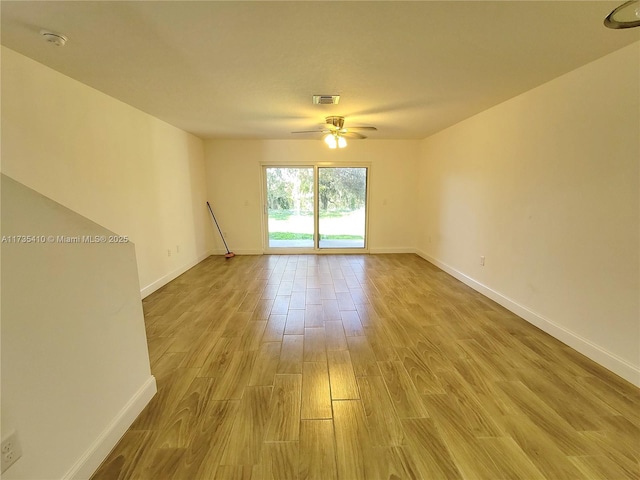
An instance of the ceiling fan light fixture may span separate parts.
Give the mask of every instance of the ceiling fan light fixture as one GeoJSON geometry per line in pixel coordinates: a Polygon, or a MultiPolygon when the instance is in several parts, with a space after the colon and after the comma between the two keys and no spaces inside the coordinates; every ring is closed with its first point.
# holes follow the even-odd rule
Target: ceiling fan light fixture
{"type": "Polygon", "coordinates": [[[297,134],[313,134],[315,133],[322,134],[322,139],[330,149],[343,148],[347,146],[347,137],[351,139],[366,139],[366,136],[358,132],[358,130],[375,131],[378,129],[372,126],[355,126],[348,129],[344,127],[345,116],[329,116],[325,118],[324,128],[318,130],[313,130],[295,131],[290,133],[297,134]]]}
{"type": "Polygon", "coordinates": [[[640,27],[640,0],[629,0],[616,8],[604,19],[604,25],[609,28],[616,29],[623,29],[636,27],[640,27]]]}
{"type": "Polygon", "coordinates": [[[336,140],[336,136],[332,134],[329,134],[324,137],[324,141],[328,146],[331,149],[335,149],[338,145],[339,142],[336,140]]]}

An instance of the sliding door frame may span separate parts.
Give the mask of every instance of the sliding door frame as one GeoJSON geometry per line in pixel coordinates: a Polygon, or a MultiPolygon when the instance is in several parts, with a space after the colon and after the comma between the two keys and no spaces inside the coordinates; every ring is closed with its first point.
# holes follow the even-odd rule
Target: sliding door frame
{"type": "Polygon", "coordinates": [[[369,208],[371,173],[371,162],[351,162],[347,163],[327,162],[274,162],[260,162],[261,174],[262,228],[263,246],[263,254],[369,254],[369,208]],[[318,169],[322,167],[347,168],[366,168],[365,218],[364,248],[319,248],[319,174],[318,169]],[[267,177],[266,172],[267,168],[313,168],[314,182],[314,248],[297,247],[269,247],[269,240],[267,190],[267,177]]]}

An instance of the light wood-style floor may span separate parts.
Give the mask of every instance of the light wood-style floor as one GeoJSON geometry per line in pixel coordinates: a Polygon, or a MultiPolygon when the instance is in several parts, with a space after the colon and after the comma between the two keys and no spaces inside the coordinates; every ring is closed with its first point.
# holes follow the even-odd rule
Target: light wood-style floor
{"type": "Polygon", "coordinates": [[[139,479],[151,480],[276,479],[583,479],[640,479],[640,392],[636,388],[414,255],[397,255],[291,256],[239,256],[230,260],[212,256],[143,301],[152,369],[159,391],[92,479],[139,479]]]}

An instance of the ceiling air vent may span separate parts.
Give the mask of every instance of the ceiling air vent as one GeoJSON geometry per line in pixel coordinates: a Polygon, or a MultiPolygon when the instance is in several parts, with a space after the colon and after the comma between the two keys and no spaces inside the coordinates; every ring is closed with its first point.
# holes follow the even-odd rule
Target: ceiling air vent
{"type": "Polygon", "coordinates": [[[334,105],[339,103],[340,97],[339,95],[314,95],[313,98],[313,104],[316,105],[334,105]]]}

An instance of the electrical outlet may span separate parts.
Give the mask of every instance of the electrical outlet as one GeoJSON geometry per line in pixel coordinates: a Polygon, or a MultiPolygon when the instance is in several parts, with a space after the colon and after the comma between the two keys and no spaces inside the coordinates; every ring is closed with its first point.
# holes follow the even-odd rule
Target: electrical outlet
{"type": "Polygon", "coordinates": [[[480,256],[480,265],[483,266],[485,265],[485,256],[480,256]]]}
{"type": "Polygon", "coordinates": [[[168,256],[169,257],[171,257],[171,250],[169,249],[167,250],[168,256]]]}
{"type": "Polygon", "coordinates": [[[1,467],[0,469],[2,473],[7,469],[21,457],[22,453],[16,432],[13,431],[2,440],[0,451],[1,467]]]}

